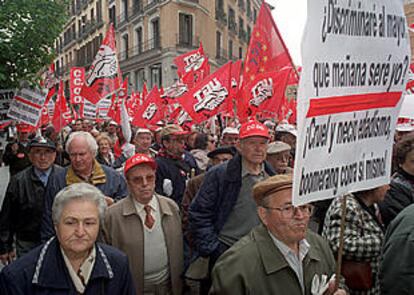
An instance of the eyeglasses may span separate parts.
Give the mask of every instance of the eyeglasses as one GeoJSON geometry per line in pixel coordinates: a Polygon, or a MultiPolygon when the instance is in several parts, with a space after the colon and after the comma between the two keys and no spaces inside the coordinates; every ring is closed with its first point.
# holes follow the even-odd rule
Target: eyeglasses
{"type": "Polygon", "coordinates": [[[305,205],[304,205],[296,207],[292,205],[288,205],[281,207],[273,207],[261,206],[263,207],[270,210],[275,210],[280,211],[283,217],[286,218],[292,218],[300,212],[302,215],[307,216],[311,216],[313,212],[313,206],[309,204],[305,205]]]}

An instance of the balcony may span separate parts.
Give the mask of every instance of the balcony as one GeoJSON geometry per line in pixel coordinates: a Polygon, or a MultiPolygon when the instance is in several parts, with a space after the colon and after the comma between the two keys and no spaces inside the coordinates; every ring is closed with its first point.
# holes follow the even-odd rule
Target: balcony
{"type": "Polygon", "coordinates": [[[231,57],[228,52],[228,51],[222,48],[221,48],[216,51],[216,62],[221,65],[226,63],[231,60],[232,61],[237,61],[239,58],[235,56],[231,55],[231,57]]]}
{"type": "Polygon", "coordinates": [[[90,20],[83,24],[79,31],[78,38],[83,38],[94,32],[96,29],[103,25],[103,21],[102,20],[98,21],[94,20],[90,20]]]}
{"type": "Polygon", "coordinates": [[[143,55],[151,51],[161,50],[161,39],[159,38],[154,38],[140,44],[136,46],[132,47],[125,51],[120,52],[119,55],[119,60],[122,61],[129,59],[131,59],[138,56],[143,55]]]}
{"type": "Polygon", "coordinates": [[[243,42],[248,43],[249,39],[247,32],[247,31],[241,28],[239,31],[239,35],[238,33],[239,39],[243,42]]]}
{"type": "Polygon", "coordinates": [[[116,27],[119,28],[126,24],[128,21],[128,10],[125,11],[119,15],[118,16],[116,20],[116,27]]]}
{"type": "Polygon", "coordinates": [[[176,46],[179,47],[183,48],[194,49],[199,47],[199,36],[194,36],[196,37],[191,36],[187,36],[184,34],[176,34],[176,46]]]}
{"type": "Polygon", "coordinates": [[[141,2],[140,1],[137,5],[136,3],[132,6],[132,10],[131,8],[129,15],[131,18],[131,19],[136,16],[141,15],[143,14],[144,10],[143,3],[141,2]]]}

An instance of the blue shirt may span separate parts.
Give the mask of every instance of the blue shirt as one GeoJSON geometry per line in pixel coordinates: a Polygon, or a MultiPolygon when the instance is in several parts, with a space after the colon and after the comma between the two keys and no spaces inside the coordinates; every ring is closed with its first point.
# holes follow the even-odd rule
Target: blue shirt
{"type": "Polygon", "coordinates": [[[50,174],[52,170],[52,167],[45,171],[40,170],[34,167],[34,171],[36,176],[41,180],[45,187],[46,187],[48,180],[50,174]]]}

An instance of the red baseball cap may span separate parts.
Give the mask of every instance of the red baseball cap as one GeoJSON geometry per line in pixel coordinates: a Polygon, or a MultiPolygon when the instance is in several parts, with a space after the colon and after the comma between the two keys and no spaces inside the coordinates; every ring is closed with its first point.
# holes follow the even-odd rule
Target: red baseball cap
{"type": "Polygon", "coordinates": [[[157,165],[154,159],[151,157],[145,154],[143,154],[137,153],[126,161],[124,169],[124,175],[132,168],[138,165],[145,164],[149,165],[149,166],[155,170],[157,166],[157,165]]]}
{"type": "Polygon", "coordinates": [[[269,132],[267,127],[263,124],[259,122],[252,120],[242,124],[239,133],[239,138],[242,139],[254,136],[262,136],[260,137],[270,138],[269,132]]]}

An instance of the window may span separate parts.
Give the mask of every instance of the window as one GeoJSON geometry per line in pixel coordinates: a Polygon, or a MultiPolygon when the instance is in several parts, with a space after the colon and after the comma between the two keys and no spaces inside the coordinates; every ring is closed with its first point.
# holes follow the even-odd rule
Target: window
{"type": "Polygon", "coordinates": [[[113,6],[109,8],[109,21],[115,25],[116,15],[115,6],[113,6]]]}
{"type": "Polygon", "coordinates": [[[94,9],[93,7],[90,11],[90,18],[91,22],[94,22],[95,18],[94,9]]]}
{"type": "Polygon", "coordinates": [[[251,34],[251,30],[250,26],[247,26],[247,42],[251,41],[250,40],[251,34]]]}
{"type": "Polygon", "coordinates": [[[220,58],[221,56],[221,32],[217,31],[216,34],[216,58],[220,58]]]}
{"type": "Polygon", "coordinates": [[[161,86],[161,68],[161,64],[157,64],[151,67],[151,87],[153,87],[156,85],[159,89],[161,86]]]}
{"type": "Polygon", "coordinates": [[[230,39],[228,42],[228,51],[229,59],[232,59],[233,55],[233,41],[230,39]]]}
{"type": "Polygon", "coordinates": [[[235,14],[234,8],[233,10],[229,5],[228,10],[228,28],[233,31],[235,32],[237,28],[236,29],[235,14]]]}
{"type": "Polygon", "coordinates": [[[244,23],[243,19],[239,17],[239,37],[241,40],[244,36],[243,37],[244,31],[244,23]]]}
{"type": "Polygon", "coordinates": [[[96,2],[96,17],[98,22],[102,21],[102,0],[100,0],[96,2]]]}
{"type": "Polygon", "coordinates": [[[255,24],[257,16],[257,12],[256,9],[253,9],[253,21],[255,24]]]}
{"type": "Polygon", "coordinates": [[[192,31],[193,25],[193,19],[192,15],[180,13],[179,16],[179,40],[178,40],[180,45],[185,45],[190,46],[192,45],[192,41],[193,29],[192,31]]]}
{"type": "Polygon", "coordinates": [[[159,22],[159,18],[158,18],[151,20],[152,36],[152,41],[151,48],[149,49],[153,49],[160,48],[160,33],[159,22]]]}
{"type": "Polygon", "coordinates": [[[145,72],[144,68],[140,68],[142,69],[138,69],[135,73],[135,82],[136,90],[141,92],[142,91],[145,80],[145,72]]]}
{"type": "Polygon", "coordinates": [[[128,38],[128,34],[126,34],[122,36],[122,43],[121,60],[129,59],[128,58],[129,42],[128,38]]]}
{"type": "Polygon", "coordinates": [[[139,27],[135,30],[136,34],[137,54],[141,54],[143,50],[143,40],[142,31],[143,33],[142,27],[139,27]]]}
{"type": "Polygon", "coordinates": [[[243,59],[243,51],[242,47],[239,47],[239,59],[243,59]]]}
{"type": "Polygon", "coordinates": [[[127,20],[128,14],[128,0],[122,0],[121,3],[121,8],[120,23],[122,23],[122,22],[127,20]]]}

